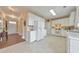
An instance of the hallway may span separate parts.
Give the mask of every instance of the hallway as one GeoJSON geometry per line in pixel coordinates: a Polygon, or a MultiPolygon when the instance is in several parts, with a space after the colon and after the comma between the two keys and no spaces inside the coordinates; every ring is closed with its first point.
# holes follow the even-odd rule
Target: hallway
{"type": "Polygon", "coordinates": [[[33,52],[34,53],[50,53],[48,52],[53,53],[51,52],[56,53],[65,53],[66,51],[66,38],[53,36],[47,36],[45,39],[38,42],[29,43],[25,42],[19,43],[12,46],[10,46],[6,48],[0,49],[0,52],[7,53],[24,53],[22,52],[27,53],[25,52],[29,53],[33,52]]]}

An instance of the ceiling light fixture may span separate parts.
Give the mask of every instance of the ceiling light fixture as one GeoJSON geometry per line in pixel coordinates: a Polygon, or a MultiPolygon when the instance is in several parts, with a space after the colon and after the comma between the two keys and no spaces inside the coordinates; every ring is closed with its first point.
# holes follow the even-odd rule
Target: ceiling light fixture
{"type": "Polygon", "coordinates": [[[52,8],[49,12],[55,16],[56,14],[54,10],[52,8]]]}

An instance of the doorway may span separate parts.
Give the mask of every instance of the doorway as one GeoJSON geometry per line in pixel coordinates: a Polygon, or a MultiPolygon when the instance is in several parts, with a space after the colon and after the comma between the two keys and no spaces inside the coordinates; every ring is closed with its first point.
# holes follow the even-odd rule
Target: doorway
{"type": "Polygon", "coordinates": [[[16,34],[16,22],[14,21],[9,21],[8,24],[8,34],[16,34]]]}
{"type": "Polygon", "coordinates": [[[18,43],[26,41],[22,38],[22,36],[18,34],[16,29],[17,27],[16,23],[17,25],[16,21],[8,20],[6,25],[8,36],[7,35],[8,38],[6,42],[4,37],[4,41],[3,39],[1,43],[0,41],[0,49],[13,45],[17,44],[18,43]]]}

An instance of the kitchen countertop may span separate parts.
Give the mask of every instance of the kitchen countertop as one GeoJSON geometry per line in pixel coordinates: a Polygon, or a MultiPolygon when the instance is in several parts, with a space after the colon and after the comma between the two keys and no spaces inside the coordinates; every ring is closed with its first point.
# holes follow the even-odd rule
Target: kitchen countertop
{"type": "Polygon", "coordinates": [[[68,32],[68,38],[79,40],[79,31],[75,30],[68,32]]]}

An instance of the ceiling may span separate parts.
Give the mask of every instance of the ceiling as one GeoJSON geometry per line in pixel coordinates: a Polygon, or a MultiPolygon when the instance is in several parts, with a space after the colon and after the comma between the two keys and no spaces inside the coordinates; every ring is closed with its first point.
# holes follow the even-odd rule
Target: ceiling
{"type": "Polygon", "coordinates": [[[65,7],[61,6],[27,6],[26,8],[30,11],[43,17],[47,19],[57,18],[60,17],[65,16],[70,14],[70,12],[75,10],[76,8],[73,6],[63,6],[65,7]],[[56,13],[56,15],[54,16],[48,11],[51,9],[53,9],[56,13]]]}
{"type": "MultiPolygon", "coordinates": [[[[75,6],[63,6],[65,7],[61,6],[17,6],[15,7],[19,10],[17,11],[24,9],[25,9],[33,13],[38,15],[47,19],[51,19],[60,17],[68,15],[72,12],[70,11],[74,11],[76,9],[75,6]],[[56,15],[54,16],[48,11],[51,9],[53,9],[56,13],[56,15]]],[[[7,11],[6,7],[2,7],[4,6],[0,7],[1,10],[1,8],[6,11],[7,11]]]]}

